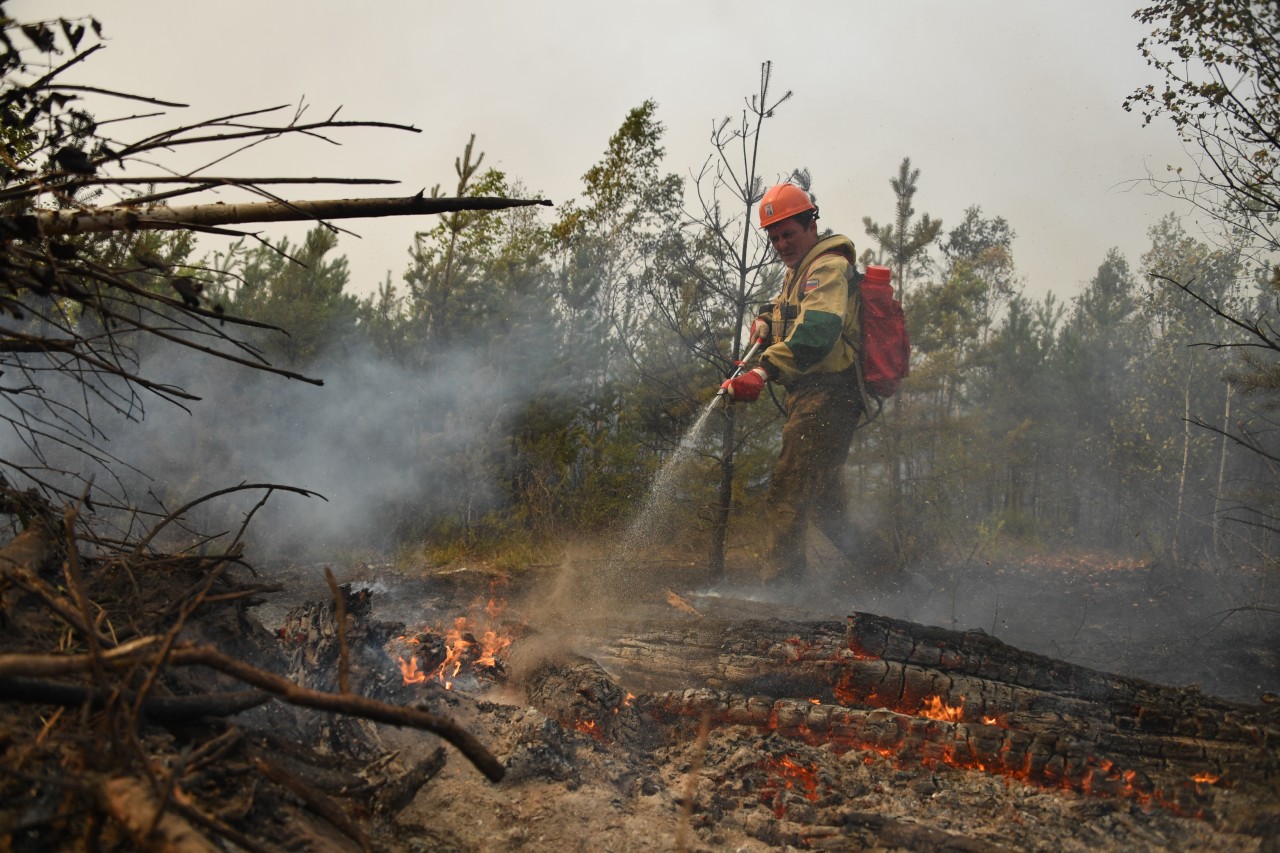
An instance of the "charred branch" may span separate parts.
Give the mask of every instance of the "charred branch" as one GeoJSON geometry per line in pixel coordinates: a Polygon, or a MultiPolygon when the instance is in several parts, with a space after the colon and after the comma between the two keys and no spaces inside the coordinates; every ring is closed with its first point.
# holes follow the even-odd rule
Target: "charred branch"
{"type": "Polygon", "coordinates": [[[376,795],[375,810],[382,814],[394,815],[404,810],[422,788],[445,768],[447,761],[447,754],[442,746],[418,763],[398,779],[386,784],[376,795]]]}
{"type": "MultiPolygon", "coordinates": [[[[264,691],[239,691],[213,694],[186,696],[146,696],[139,706],[145,718],[161,723],[177,723],[209,717],[228,717],[260,705],[273,697],[264,691]]],[[[41,679],[17,677],[0,677],[0,701],[69,707],[87,707],[97,711],[116,699],[132,706],[137,698],[131,693],[105,692],[96,688],[41,679]]]]}
{"type": "MultiPolygon", "coordinates": [[[[501,781],[505,769],[474,736],[451,720],[419,709],[397,706],[355,695],[334,694],[298,686],[284,678],[234,658],[208,646],[178,645],[162,658],[156,658],[164,649],[163,637],[145,637],[126,645],[104,651],[100,662],[115,669],[162,664],[170,666],[206,666],[261,689],[293,705],[359,717],[382,723],[431,731],[455,746],[491,781],[501,781]]],[[[31,676],[81,673],[93,668],[94,662],[88,655],[11,655],[0,655],[0,675],[24,675],[31,676]]]]}
{"type": "Polygon", "coordinates": [[[299,798],[313,812],[325,820],[358,844],[362,851],[370,851],[372,847],[368,838],[343,810],[326,795],[300,778],[264,758],[258,757],[253,760],[253,767],[265,777],[286,788],[299,798]]]}

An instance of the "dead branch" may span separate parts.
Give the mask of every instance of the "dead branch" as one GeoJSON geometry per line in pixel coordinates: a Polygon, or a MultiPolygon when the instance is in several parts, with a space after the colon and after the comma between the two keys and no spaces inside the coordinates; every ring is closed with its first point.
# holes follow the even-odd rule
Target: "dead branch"
{"type": "Polygon", "coordinates": [[[263,489],[270,493],[277,490],[299,494],[305,497],[319,497],[323,500],[327,500],[323,495],[300,488],[268,483],[252,484],[241,483],[235,486],[217,490],[190,501],[169,514],[140,540],[133,550],[132,558],[137,559],[160,531],[169,524],[182,517],[187,511],[200,504],[224,495],[236,492],[263,489]]]}
{"type": "Polygon", "coordinates": [[[1150,277],[1166,282],[1181,290],[1210,311],[1214,315],[1248,334],[1255,341],[1251,343],[1221,343],[1209,344],[1212,348],[1233,347],[1245,347],[1264,348],[1280,352],[1280,337],[1270,327],[1264,327],[1260,319],[1248,319],[1239,317],[1223,308],[1219,301],[1210,299],[1193,288],[1194,281],[1181,282],[1168,276],[1156,273],[1149,273],[1150,277]]]}
{"type": "Polygon", "coordinates": [[[126,775],[102,782],[98,793],[103,809],[123,827],[140,849],[157,853],[218,853],[219,848],[181,817],[171,812],[163,812],[153,792],[142,780],[126,775]]]}
{"type": "Polygon", "coordinates": [[[443,770],[446,765],[447,755],[443,747],[439,747],[398,779],[383,786],[376,798],[375,811],[389,815],[397,814],[409,805],[420,789],[443,770]]]}
{"type": "Polygon", "coordinates": [[[328,822],[359,845],[363,851],[369,851],[373,849],[368,838],[352,820],[323,792],[308,784],[302,779],[262,757],[255,757],[252,764],[263,776],[280,785],[293,793],[313,812],[328,822]]]}
{"type": "Polygon", "coordinates": [[[420,193],[415,196],[400,198],[346,199],[230,204],[208,204],[183,207],[150,207],[142,209],[124,205],[80,210],[42,210],[15,216],[0,217],[0,235],[22,239],[115,231],[162,230],[217,227],[222,225],[264,222],[299,221],[437,214],[461,211],[491,211],[535,205],[551,205],[546,199],[524,200],[489,197],[457,198],[427,198],[420,193]]]}
{"type": "MultiPolygon", "coordinates": [[[[76,605],[60,593],[57,588],[40,578],[35,572],[24,566],[14,564],[7,566],[0,566],[0,576],[8,581],[14,586],[39,598],[54,615],[86,636],[96,629],[91,622],[86,623],[76,605]]],[[[99,637],[100,642],[105,638],[99,637]]]]}
{"type": "MultiPolygon", "coordinates": [[[[415,708],[397,706],[360,696],[335,694],[302,687],[284,678],[233,658],[209,646],[180,645],[172,648],[167,657],[168,666],[204,665],[266,691],[292,705],[358,717],[385,724],[426,730],[437,734],[456,748],[491,781],[501,781],[506,769],[476,738],[452,720],[415,708]]],[[[88,655],[0,654],[0,676],[46,676],[84,672],[93,665],[88,655]]],[[[101,660],[116,669],[153,664],[165,645],[165,637],[152,636],[138,639],[130,643],[102,652],[101,660]]]]}
{"type": "Polygon", "coordinates": [[[175,665],[204,665],[275,694],[290,704],[354,716],[385,724],[422,729],[435,733],[457,748],[491,781],[500,781],[505,774],[505,768],[476,738],[452,720],[418,709],[393,705],[357,695],[339,695],[301,687],[281,677],[227,656],[208,646],[190,646],[174,649],[169,661],[175,665]]]}
{"type": "MultiPolygon", "coordinates": [[[[273,697],[265,691],[252,690],[181,696],[147,696],[140,704],[141,713],[148,719],[164,723],[177,723],[209,717],[228,717],[261,705],[273,697]]],[[[99,709],[115,698],[132,705],[136,697],[130,692],[121,693],[80,685],[69,684],[44,679],[0,676],[0,700],[30,704],[99,709]]]]}

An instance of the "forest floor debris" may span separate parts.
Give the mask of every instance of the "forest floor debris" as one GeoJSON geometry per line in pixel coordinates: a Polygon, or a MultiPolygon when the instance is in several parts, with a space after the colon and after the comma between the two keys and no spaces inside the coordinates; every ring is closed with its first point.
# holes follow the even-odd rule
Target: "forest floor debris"
{"type": "MultiPolygon", "coordinates": [[[[337,691],[344,672],[354,693],[453,722],[500,762],[504,777],[496,783],[433,733],[271,701],[220,720],[163,725],[139,718],[135,745],[148,764],[112,774],[109,755],[86,767],[84,711],[4,702],[1,749],[10,768],[0,830],[10,850],[47,849],[49,839],[116,839],[143,848],[190,833],[221,837],[246,849],[527,850],[721,850],[835,849],[970,850],[1270,850],[1280,829],[1274,706],[1261,700],[1277,683],[1269,633],[1205,619],[1189,590],[1150,567],[1084,561],[990,565],[914,579],[908,602],[901,592],[876,596],[886,612],[914,609],[923,622],[957,629],[956,642],[1012,640],[1039,625],[1035,651],[1086,664],[1121,636],[1131,640],[1118,660],[1134,675],[1177,686],[1197,683],[1204,666],[1236,656],[1261,694],[1234,680],[1239,713],[1192,687],[1170,693],[1191,708],[1224,707],[1260,730],[1255,776],[1230,788],[1208,776],[1187,779],[1180,803],[1045,783],[854,744],[802,737],[772,721],[779,713],[804,716],[804,701],[779,700],[759,718],[761,696],[707,690],[705,671],[686,673],[685,691],[661,696],[621,670],[601,627],[714,623],[764,649],[770,636],[801,635],[876,601],[765,595],[716,583],[673,561],[655,564],[623,613],[595,614],[585,605],[576,624],[546,600],[547,590],[566,591],[562,569],[550,567],[513,573],[464,569],[408,571],[375,566],[339,568],[343,607],[335,608],[323,571],[296,567],[265,573],[286,595],[256,589],[248,607],[215,608],[191,627],[311,691],[337,691]],[[1160,640],[1199,624],[1197,655],[1170,654],[1160,640]],[[954,593],[960,584],[999,589],[983,607],[954,593]],[[747,709],[737,720],[697,711],[710,700],[747,709]],[[86,824],[76,806],[88,798],[109,826],[86,824]],[[157,790],[172,792],[163,816],[155,807],[157,790]],[[995,631],[973,634],[978,616],[995,631]],[[487,648],[489,632],[504,642],[487,648]]],[[[868,709],[861,723],[932,735],[984,732],[981,722],[951,722],[868,709]]],[[[808,683],[795,672],[781,679],[736,682],[779,694],[808,683]]],[[[173,673],[173,693],[192,686],[173,673]]]]}

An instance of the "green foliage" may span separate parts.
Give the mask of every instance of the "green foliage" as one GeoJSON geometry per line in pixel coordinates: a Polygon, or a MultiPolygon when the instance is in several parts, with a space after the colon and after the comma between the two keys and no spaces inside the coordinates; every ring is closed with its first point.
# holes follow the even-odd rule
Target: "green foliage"
{"type": "Polygon", "coordinates": [[[925,214],[916,221],[913,200],[918,188],[919,169],[912,169],[910,157],[904,157],[897,175],[889,180],[896,198],[895,218],[892,223],[880,225],[868,216],[862,219],[866,232],[876,243],[878,250],[877,263],[888,263],[894,272],[899,298],[905,294],[908,282],[916,269],[927,270],[930,260],[927,252],[937,239],[942,227],[942,220],[936,220],[925,214]]]}
{"type": "MultiPolygon", "coordinates": [[[[411,267],[403,274],[408,290],[407,311],[423,343],[446,345],[457,336],[465,336],[469,323],[468,308],[476,312],[476,296],[484,291],[479,285],[480,271],[498,249],[504,218],[476,210],[442,215],[433,229],[416,234],[411,253],[411,267]]],[[[475,138],[473,134],[455,165],[458,181],[454,196],[508,196],[513,192],[504,173],[490,168],[476,177],[485,154],[473,158],[475,138]]],[[[431,193],[432,197],[440,197],[440,186],[436,184],[431,193]]]]}
{"type": "Polygon", "coordinates": [[[1147,123],[1162,115],[1170,119],[1180,136],[1203,153],[1196,176],[1184,181],[1180,171],[1172,183],[1186,200],[1219,216],[1229,227],[1241,227],[1271,249],[1280,248],[1274,228],[1280,209],[1280,107],[1278,70],[1280,66],[1280,7],[1271,0],[1221,0],[1193,3],[1163,0],[1135,11],[1134,18],[1155,29],[1138,43],[1142,55],[1161,76],[1161,82],[1140,87],[1125,100],[1125,109],[1140,109],[1147,123]]]}
{"type": "Polygon", "coordinates": [[[270,362],[299,367],[313,361],[322,350],[347,344],[356,326],[358,299],[344,292],[349,278],[346,257],[331,257],[337,246],[337,235],[322,225],[309,231],[300,245],[294,246],[286,238],[271,246],[261,246],[236,255],[226,266],[229,276],[222,281],[231,290],[230,305],[235,313],[282,330],[283,334],[270,332],[259,336],[258,345],[270,362]]]}

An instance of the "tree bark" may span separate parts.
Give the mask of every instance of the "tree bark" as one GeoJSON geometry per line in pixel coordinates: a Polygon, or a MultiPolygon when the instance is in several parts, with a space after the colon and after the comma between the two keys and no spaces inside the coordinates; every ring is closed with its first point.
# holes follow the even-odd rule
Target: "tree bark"
{"type": "Polygon", "coordinates": [[[1190,395],[1191,372],[1188,368],[1185,372],[1184,389],[1183,443],[1182,461],[1179,472],[1175,514],[1172,523],[1171,535],[1172,559],[1175,563],[1179,561],[1182,549],[1180,545],[1183,534],[1183,513],[1189,468],[1191,428],[1190,395]]]}

